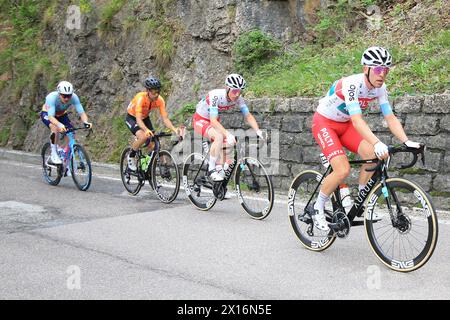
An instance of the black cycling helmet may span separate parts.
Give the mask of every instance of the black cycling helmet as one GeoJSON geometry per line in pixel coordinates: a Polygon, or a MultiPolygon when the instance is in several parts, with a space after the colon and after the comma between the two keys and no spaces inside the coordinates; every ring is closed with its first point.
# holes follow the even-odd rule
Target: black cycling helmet
{"type": "Polygon", "coordinates": [[[146,78],[144,82],[144,84],[145,88],[150,89],[161,89],[161,84],[159,80],[156,78],[151,76],[147,78],[146,78]]]}

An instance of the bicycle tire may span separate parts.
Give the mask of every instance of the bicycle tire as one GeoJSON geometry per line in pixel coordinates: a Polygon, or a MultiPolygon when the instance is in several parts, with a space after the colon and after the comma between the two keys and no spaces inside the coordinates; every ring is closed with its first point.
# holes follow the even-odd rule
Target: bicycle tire
{"type": "MultiPolygon", "coordinates": [[[[217,200],[212,191],[204,192],[205,196],[205,201],[201,202],[196,199],[198,198],[193,196],[196,192],[199,199],[202,186],[197,184],[193,181],[189,181],[189,177],[190,170],[195,170],[191,167],[193,167],[192,162],[197,160],[198,161],[203,162],[205,157],[201,154],[197,153],[192,153],[186,157],[183,166],[183,174],[182,176],[184,189],[189,200],[196,208],[203,211],[207,211],[211,209],[215,204],[217,200]]],[[[206,170],[200,178],[206,178],[207,167],[206,170]]]]}
{"type": "Polygon", "coordinates": [[[121,156],[120,165],[120,169],[121,179],[124,186],[128,193],[132,195],[137,195],[141,189],[143,184],[139,177],[128,168],[127,156],[131,150],[131,147],[126,147],[122,152],[121,156]],[[138,180],[136,184],[134,186],[130,185],[130,181],[133,176],[138,180]]]}
{"type": "Polygon", "coordinates": [[[179,192],[180,186],[179,170],[174,158],[170,152],[166,150],[160,150],[159,153],[159,158],[153,156],[152,162],[150,166],[150,170],[149,182],[152,187],[160,200],[164,203],[168,204],[172,202],[176,199],[179,192]],[[168,167],[159,167],[159,175],[158,174],[158,159],[160,160],[164,158],[164,157],[168,157],[173,165],[169,172],[161,172],[162,169],[168,167]],[[165,189],[174,189],[172,193],[167,197],[164,192],[160,191],[167,183],[169,188],[163,188],[165,189]],[[159,176],[166,182],[158,183],[157,178],[159,176]],[[174,172],[175,176],[173,180],[171,176],[174,172]],[[170,177],[165,177],[162,175],[167,175],[170,177]]]}
{"type": "Polygon", "coordinates": [[[293,180],[290,186],[288,196],[288,215],[290,222],[295,234],[305,248],[314,251],[323,251],[331,246],[336,239],[336,235],[331,230],[327,233],[326,233],[315,228],[312,219],[306,214],[306,201],[308,201],[317,185],[322,177],[322,176],[319,172],[312,170],[306,170],[297,175],[293,180]],[[311,183],[311,188],[308,188],[308,183],[311,183]],[[314,234],[311,236],[308,231],[314,234]],[[308,229],[303,230],[303,226],[308,229]],[[315,236],[318,232],[319,236],[315,236]]]}
{"type": "Polygon", "coordinates": [[[273,207],[274,201],[274,195],[273,184],[262,163],[257,159],[249,157],[245,157],[238,162],[235,171],[234,182],[235,180],[235,188],[238,199],[245,212],[252,218],[258,220],[263,220],[269,215],[273,207]],[[267,184],[267,199],[264,197],[246,197],[242,194],[247,190],[244,189],[256,189],[255,196],[260,195],[261,185],[260,187],[261,182],[267,184]],[[246,176],[251,177],[251,182],[247,183],[241,179],[241,173],[246,172],[246,166],[248,171],[252,170],[250,164],[253,168],[253,172],[246,176]],[[258,167],[262,169],[263,178],[259,181],[255,181],[255,177],[254,175],[256,172],[255,167],[258,167]],[[259,204],[262,200],[266,205],[262,208],[253,208],[250,200],[254,200],[259,204]]]}
{"type": "Polygon", "coordinates": [[[74,152],[71,156],[70,162],[70,168],[73,180],[75,184],[80,191],[86,191],[89,189],[92,179],[92,171],[91,162],[89,156],[83,146],[78,144],[74,144],[73,148],[74,152]],[[78,179],[78,168],[79,166],[83,171],[83,167],[88,170],[86,183],[82,184],[78,179]],[[81,162],[78,164],[77,162],[77,170],[75,170],[74,160],[76,156],[75,153],[78,153],[81,162]],[[79,152],[81,152],[81,157],[79,153],[79,152]]]}
{"type": "Polygon", "coordinates": [[[402,178],[390,178],[386,180],[388,188],[384,191],[381,183],[377,185],[368,196],[364,222],[367,239],[373,251],[383,264],[393,270],[401,272],[410,272],[421,268],[431,257],[436,247],[438,236],[438,222],[436,213],[431,198],[420,186],[413,182],[402,178]],[[391,201],[391,205],[394,209],[397,208],[397,215],[399,207],[403,215],[397,216],[398,220],[402,216],[400,225],[394,227],[390,214],[382,213],[378,216],[379,220],[375,221],[373,219],[375,211],[382,212],[382,209],[385,204],[386,193],[391,201]],[[406,257],[407,251],[403,240],[407,240],[410,244],[414,241],[421,243],[418,238],[425,230],[429,230],[423,248],[419,248],[420,252],[412,257],[406,257]],[[398,250],[396,250],[396,243],[392,244],[392,250],[383,245],[389,240],[385,240],[381,243],[383,236],[389,232],[382,229],[391,226],[393,235],[398,237],[398,250]],[[426,226],[422,227],[419,222],[422,215],[426,216],[422,220],[426,221],[426,226]],[[394,257],[398,251],[398,257],[394,257]],[[402,258],[402,254],[405,254],[405,258],[402,258]],[[417,233],[417,228],[421,231],[417,233]]]}
{"type": "Polygon", "coordinates": [[[49,142],[48,142],[43,145],[41,152],[42,161],[43,177],[48,184],[55,186],[59,184],[61,180],[62,176],[62,165],[56,165],[55,164],[56,168],[53,168],[47,165],[47,160],[48,162],[49,155],[46,155],[48,149],[49,151],[51,147],[49,142]],[[56,171],[56,175],[55,179],[51,179],[51,174],[53,170],[56,171]]]}

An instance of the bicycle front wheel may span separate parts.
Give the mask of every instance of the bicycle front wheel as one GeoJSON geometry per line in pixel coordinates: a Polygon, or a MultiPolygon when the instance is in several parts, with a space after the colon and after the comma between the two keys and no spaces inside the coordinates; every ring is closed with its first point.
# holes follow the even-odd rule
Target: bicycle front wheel
{"type": "Polygon", "coordinates": [[[161,150],[158,157],[154,156],[151,166],[151,173],[149,179],[151,179],[151,185],[155,191],[159,199],[164,203],[169,203],[173,202],[176,198],[178,194],[180,186],[179,171],[178,167],[171,153],[165,150],[161,150]]]}
{"type": "Polygon", "coordinates": [[[58,185],[62,177],[62,165],[57,165],[52,163],[51,160],[51,147],[49,142],[46,142],[41,150],[42,162],[43,176],[45,180],[48,184],[56,186],[57,185],[58,185]]]}
{"type": "MultiPolygon", "coordinates": [[[[318,184],[322,177],[321,173],[311,170],[306,170],[297,175],[292,182],[289,190],[288,199],[288,213],[291,225],[296,235],[302,244],[308,249],[314,251],[323,251],[332,245],[337,236],[331,230],[327,232],[319,230],[315,227],[311,216],[315,199],[318,193],[318,184]]],[[[331,223],[331,214],[333,211],[331,207],[331,201],[328,201],[325,210],[327,217],[327,221],[331,223]]]]}
{"type": "Polygon", "coordinates": [[[247,214],[254,219],[261,220],[267,217],[270,213],[273,207],[274,199],[274,194],[272,182],[264,167],[261,162],[254,158],[244,157],[237,165],[235,173],[235,186],[238,199],[241,205],[247,214]]]}
{"type": "Polygon", "coordinates": [[[194,206],[200,210],[206,211],[212,208],[215,204],[217,200],[214,195],[212,190],[212,186],[207,177],[208,167],[208,163],[204,156],[198,153],[193,153],[186,157],[183,167],[183,186],[189,200],[194,206]]]}
{"type": "Polygon", "coordinates": [[[121,180],[125,188],[129,193],[133,195],[137,195],[141,189],[141,188],[145,181],[146,180],[142,181],[137,172],[132,170],[128,166],[128,160],[127,162],[128,155],[131,151],[131,147],[126,147],[123,151],[121,156],[120,165],[121,180]]]}
{"type": "Polygon", "coordinates": [[[89,187],[91,183],[92,176],[92,172],[90,159],[87,153],[83,147],[76,143],[73,147],[73,153],[71,159],[70,168],[73,180],[78,189],[82,191],[86,191],[89,187]]]}
{"type": "Polygon", "coordinates": [[[388,267],[396,271],[407,272],[419,269],[430,259],[437,244],[438,232],[438,220],[430,197],[421,187],[410,181],[400,178],[392,178],[386,180],[387,188],[383,188],[381,184],[377,185],[368,197],[365,215],[365,229],[369,243],[377,257],[388,267]]]}

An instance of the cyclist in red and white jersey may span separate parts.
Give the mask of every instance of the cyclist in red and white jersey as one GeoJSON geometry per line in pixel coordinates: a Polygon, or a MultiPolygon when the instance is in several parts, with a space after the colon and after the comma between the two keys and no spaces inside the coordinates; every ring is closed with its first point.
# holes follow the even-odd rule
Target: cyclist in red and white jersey
{"type": "MultiPolygon", "coordinates": [[[[392,58],[389,52],[381,47],[370,47],[363,53],[361,61],[363,68],[363,73],[342,78],[334,83],[325,97],[320,100],[319,105],[313,118],[312,130],[314,137],[333,168],[333,172],[324,179],[317,200],[314,205],[314,213],[313,218],[315,227],[321,230],[328,231],[329,227],[325,218],[324,211],[325,204],[331,194],[348,176],[350,172],[349,162],[343,147],[354,153],[358,153],[362,159],[370,159],[376,157],[383,159],[388,158],[388,147],[376,137],[361,115],[363,110],[368,107],[368,103],[373,100],[377,100],[383,115],[392,134],[409,147],[420,147],[419,143],[410,141],[404,131],[403,127],[393,112],[388,99],[385,82],[388,73],[392,64],[392,58]]],[[[367,165],[361,167],[359,178],[359,190],[363,188],[373,173],[365,171],[367,165]]]]}
{"type": "MultiPolygon", "coordinates": [[[[208,139],[212,142],[210,150],[210,157],[208,167],[208,176],[213,181],[222,181],[225,175],[222,165],[215,165],[220,156],[220,152],[224,146],[229,147],[233,146],[236,142],[234,135],[224,128],[220,122],[219,116],[219,112],[236,107],[240,109],[249,125],[254,129],[259,137],[264,140],[263,134],[241,95],[242,91],[246,86],[246,82],[242,76],[238,74],[231,74],[226,77],[226,88],[209,91],[207,95],[197,104],[196,111],[193,117],[193,127],[195,132],[200,134],[208,139]]],[[[223,159],[226,163],[230,159],[223,159]]]]}

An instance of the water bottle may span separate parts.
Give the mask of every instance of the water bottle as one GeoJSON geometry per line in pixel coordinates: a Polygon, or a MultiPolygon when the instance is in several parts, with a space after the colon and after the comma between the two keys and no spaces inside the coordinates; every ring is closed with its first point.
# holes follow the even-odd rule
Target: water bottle
{"type": "Polygon", "coordinates": [[[352,206],[353,205],[353,201],[350,194],[350,190],[347,184],[342,184],[339,186],[340,190],[341,200],[342,204],[348,213],[348,211],[352,206]]]}
{"type": "Polygon", "coordinates": [[[149,166],[151,157],[149,155],[145,155],[147,156],[141,158],[141,167],[143,171],[147,171],[148,167],[149,166]]]}

